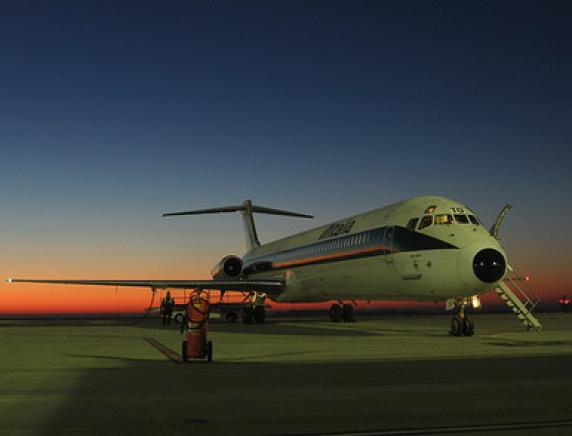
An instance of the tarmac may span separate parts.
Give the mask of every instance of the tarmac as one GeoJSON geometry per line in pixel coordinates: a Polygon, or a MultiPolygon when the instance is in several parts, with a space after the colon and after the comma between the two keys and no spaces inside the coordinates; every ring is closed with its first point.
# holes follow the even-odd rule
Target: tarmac
{"type": "Polygon", "coordinates": [[[297,435],[341,434],[376,435],[424,434],[559,435],[572,433],[572,314],[538,314],[545,328],[540,333],[526,332],[513,314],[475,314],[476,336],[459,338],[447,336],[449,317],[439,315],[370,317],[364,316],[355,323],[330,323],[326,317],[269,317],[264,325],[231,324],[214,319],[209,326],[214,348],[213,363],[182,363],[179,356],[182,338],[177,325],[162,328],[158,318],[150,318],[137,325],[126,325],[124,321],[0,321],[0,435],[182,434],[297,435]]]}

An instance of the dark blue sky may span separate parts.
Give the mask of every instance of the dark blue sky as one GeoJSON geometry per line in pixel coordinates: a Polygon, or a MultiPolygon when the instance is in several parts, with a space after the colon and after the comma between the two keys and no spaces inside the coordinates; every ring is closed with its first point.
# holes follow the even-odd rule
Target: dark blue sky
{"type": "MultiPolygon", "coordinates": [[[[206,222],[160,222],[162,211],[238,203],[248,197],[262,204],[316,213],[318,224],[419,194],[447,195],[471,205],[488,224],[507,201],[516,204],[508,223],[506,245],[531,269],[544,251],[557,249],[563,257],[572,255],[569,231],[572,148],[572,3],[565,1],[386,1],[191,2],[19,1],[0,6],[0,144],[3,166],[0,176],[3,233],[11,244],[50,244],[56,253],[91,244],[143,248],[151,245],[167,251],[184,236],[185,248],[176,254],[191,257],[191,251],[213,243],[213,253],[207,262],[244,247],[239,218],[216,217],[206,222]],[[551,226],[538,232],[549,214],[551,226]],[[527,255],[536,246],[534,261],[527,255]]],[[[267,240],[311,225],[307,222],[260,217],[260,235],[267,240]]]]}

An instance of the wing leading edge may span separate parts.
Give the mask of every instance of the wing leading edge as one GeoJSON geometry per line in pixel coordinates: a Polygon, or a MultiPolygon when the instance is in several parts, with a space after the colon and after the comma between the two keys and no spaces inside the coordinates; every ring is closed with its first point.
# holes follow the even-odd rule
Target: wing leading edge
{"type": "Polygon", "coordinates": [[[261,291],[270,294],[280,294],[284,289],[284,282],[268,280],[240,280],[232,281],[210,280],[48,280],[11,278],[6,281],[12,283],[33,283],[54,284],[107,286],[130,287],[143,287],[159,289],[173,288],[186,289],[193,289],[197,288],[213,290],[246,292],[251,291],[261,291]]]}

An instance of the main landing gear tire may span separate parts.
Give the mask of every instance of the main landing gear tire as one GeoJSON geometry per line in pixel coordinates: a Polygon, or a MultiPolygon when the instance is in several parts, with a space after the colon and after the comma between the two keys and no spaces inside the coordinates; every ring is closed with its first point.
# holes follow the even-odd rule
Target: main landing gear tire
{"type": "Polygon", "coordinates": [[[242,312],[243,324],[253,324],[253,319],[254,313],[253,308],[249,306],[245,306],[242,312]]]}
{"type": "Polygon", "coordinates": [[[339,304],[332,304],[331,308],[330,309],[330,320],[333,322],[339,322],[342,320],[343,314],[343,309],[341,305],[339,304]]]}
{"type": "MultiPolygon", "coordinates": [[[[256,307],[248,306],[244,306],[242,312],[243,324],[252,324],[254,323],[259,324],[263,324],[265,321],[265,306],[254,306],[256,307]]],[[[228,320],[232,322],[234,321],[228,320]]]]}
{"type": "Polygon", "coordinates": [[[265,310],[264,306],[256,306],[254,309],[253,317],[256,324],[263,324],[265,321],[265,310]]]}
{"type": "Polygon", "coordinates": [[[332,304],[330,311],[330,320],[333,322],[338,322],[342,321],[347,322],[355,322],[354,315],[354,307],[350,304],[332,304]]]}
{"type": "Polygon", "coordinates": [[[354,309],[352,305],[350,304],[344,304],[343,307],[342,318],[344,322],[355,322],[354,315],[354,309]]]}
{"type": "Polygon", "coordinates": [[[466,317],[462,318],[458,316],[454,316],[451,320],[449,336],[454,336],[458,337],[463,336],[474,336],[474,322],[470,318],[466,317]]]}

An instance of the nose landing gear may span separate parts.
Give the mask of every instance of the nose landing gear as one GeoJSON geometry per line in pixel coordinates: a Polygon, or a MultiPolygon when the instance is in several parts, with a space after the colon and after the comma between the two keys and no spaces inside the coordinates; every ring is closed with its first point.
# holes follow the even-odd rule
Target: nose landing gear
{"type": "Polygon", "coordinates": [[[450,325],[449,336],[470,336],[474,335],[474,322],[469,318],[465,312],[466,305],[465,301],[457,305],[457,314],[453,317],[452,317],[450,325]]]}

